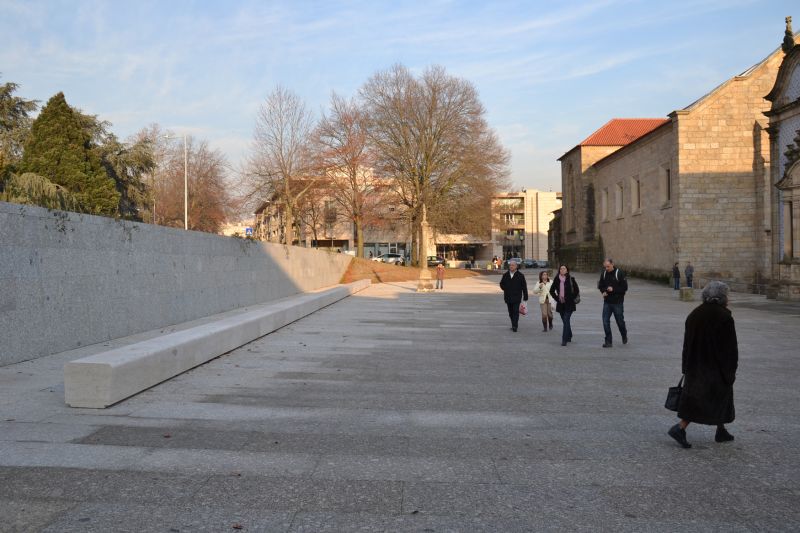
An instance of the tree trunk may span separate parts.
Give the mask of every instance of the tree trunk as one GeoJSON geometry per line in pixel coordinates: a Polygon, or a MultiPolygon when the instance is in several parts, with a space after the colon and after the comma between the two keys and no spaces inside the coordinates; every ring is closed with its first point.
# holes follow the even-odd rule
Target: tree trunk
{"type": "Polygon", "coordinates": [[[294,230],[294,222],[293,211],[291,205],[287,202],[285,206],[284,219],[285,232],[284,239],[284,244],[291,245],[293,244],[294,230]]]}
{"type": "Polygon", "coordinates": [[[410,228],[409,228],[411,240],[411,264],[414,266],[418,266],[419,257],[417,244],[418,240],[416,228],[416,219],[415,217],[410,220],[410,228]]]}
{"type": "Polygon", "coordinates": [[[363,224],[362,220],[360,216],[359,216],[355,217],[355,221],[354,221],[356,233],[356,256],[364,258],[364,249],[363,224]]]}

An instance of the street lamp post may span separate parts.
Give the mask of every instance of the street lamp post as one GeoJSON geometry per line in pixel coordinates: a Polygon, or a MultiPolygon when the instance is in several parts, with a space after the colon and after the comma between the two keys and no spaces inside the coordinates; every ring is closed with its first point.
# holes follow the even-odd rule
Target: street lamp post
{"type": "MultiPolygon", "coordinates": [[[[188,151],[187,136],[184,132],[183,136],[184,154],[184,222],[185,230],[188,230],[188,151]]],[[[177,137],[169,135],[164,135],[164,139],[173,139],[177,137]]]]}
{"type": "Polygon", "coordinates": [[[188,230],[188,151],[187,138],[186,134],[183,135],[184,147],[184,216],[185,230],[188,230]]]}

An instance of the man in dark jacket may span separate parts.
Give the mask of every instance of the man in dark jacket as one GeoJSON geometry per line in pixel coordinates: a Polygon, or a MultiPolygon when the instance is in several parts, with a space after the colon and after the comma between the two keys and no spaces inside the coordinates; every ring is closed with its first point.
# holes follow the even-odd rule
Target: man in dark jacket
{"type": "Polygon", "coordinates": [[[733,421],[735,417],[733,398],[733,389],[738,363],[738,347],[733,316],[727,307],[729,290],[728,286],[722,282],[712,281],[702,291],[703,303],[690,313],[686,321],[682,358],[682,370],[685,378],[678,408],[678,417],[682,420],[668,431],[669,435],[685,448],[691,447],[686,438],[686,428],[691,422],[717,426],[715,442],[725,442],[735,440],[723,425],[733,421]]]}
{"type": "Polygon", "coordinates": [[[672,271],[674,290],[680,290],[680,280],[681,276],[678,262],[675,262],[672,271]]]}
{"type": "Polygon", "coordinates": [[[518,271],[518,266],[516,261],[509,261],[509,270],[503,274],[500,283],[500,287],[504,293],[504,300],[507,304],[509,316],[511,320],[511,328],[515,333],[518,329],[519,309],[522,301],[528,302],[527,284],[523,274],[518,271]]]}
{"type": "Polygon", "coordinates": [[[687,287],[692,288],[693,286],[693,280],[694,268],[691,263],[692,262],[687,262],[687,265],[685,269],[685,273],[687,285],[687,287]]]}
{"type": "Polygon", "coordinates": [[[613,347],[610,321],[612,313],[621,335],[623,344],[627,344],[628,340],[626,325],[624,319],[624,297],[628,287],[624,271],[615,267],[612,259],[608,258],[603,263],[604,268],[597,286],[604,299],[602,318],[605,337],[603,348],[613,347]]]}

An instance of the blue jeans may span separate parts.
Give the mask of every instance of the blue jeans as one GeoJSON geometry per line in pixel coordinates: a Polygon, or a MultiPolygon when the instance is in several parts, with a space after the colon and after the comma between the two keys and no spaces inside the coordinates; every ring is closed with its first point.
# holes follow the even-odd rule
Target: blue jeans
{"type": "Polygon", "coordinates": [[[443,280],[437,279],[436,282],[436,289],[443,289],[443,280]]]}
{"type": "Polygon", "coordinates": [[[560,314],[563,323],[562,340],[562,344],[571,341],[573,335],[572,333],[570,321],[573,311],[562,311],[560,314]]]}
{"type": "Polygon", "coordinates": [[[680,288],[680,278],[673,278],[674,282],[674,290],[679,290],[680,288]]]}
{"type": "Polygon", "coordinates": [[[690,288],[694,287],[693,286],[693,277],[691,276],[687,276],[687,286],[690,288]]]}
{"type": "Polygon", "coordinates": [[[605,341],[608,343],[612,343],[612,334],[610,322],[611,315],[613,314],[621,335],[625,340],[627,337],[627,331],[624,319],[624,303],[612,304],[604,301],[602,316],[603,325],[605,336],[605,341]]]}

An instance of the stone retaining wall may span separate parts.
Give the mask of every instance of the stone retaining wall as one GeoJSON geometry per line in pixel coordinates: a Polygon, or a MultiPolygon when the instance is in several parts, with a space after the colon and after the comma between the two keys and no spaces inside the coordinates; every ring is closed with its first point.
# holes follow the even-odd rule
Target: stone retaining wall
{"type": "Polygon", "coordinates": [[[350,256],[297,247],[291,247],[164,227],[0,202],[0,366],[154,329],[339,283],[351,260],[350,256]]]}

